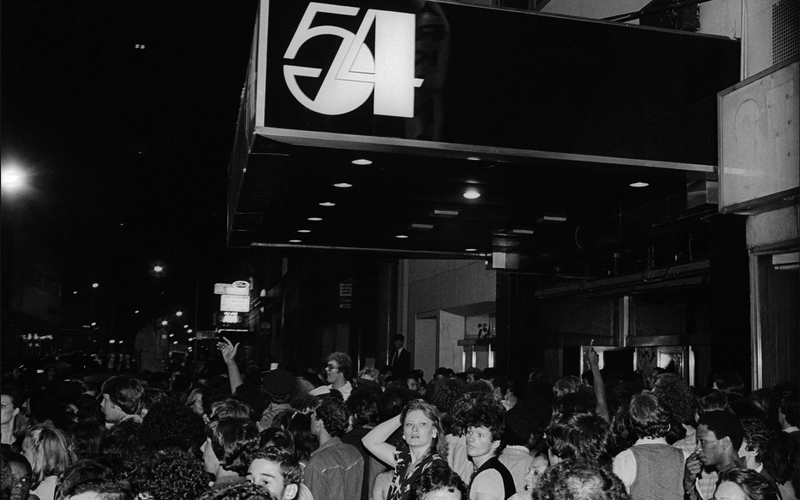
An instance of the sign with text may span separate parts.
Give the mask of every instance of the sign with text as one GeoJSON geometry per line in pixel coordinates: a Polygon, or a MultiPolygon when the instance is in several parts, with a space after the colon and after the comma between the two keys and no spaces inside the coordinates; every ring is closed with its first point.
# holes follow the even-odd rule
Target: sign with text
{"type": "Polygon", "coordinates": [[[225,294],[221,295],[220,306],[220,311],[227,312],[250,312],[250,299],[249,295],[235,295],[225,294]]]}

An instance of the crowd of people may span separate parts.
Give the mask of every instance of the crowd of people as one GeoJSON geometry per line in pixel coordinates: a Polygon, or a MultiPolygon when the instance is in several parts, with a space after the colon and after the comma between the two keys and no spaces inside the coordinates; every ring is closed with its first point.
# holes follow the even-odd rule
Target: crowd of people
{"type": "Polygon", "coordinates": [[[239,367],[238,346],[225,339],[217,344],[218,361],[162,372],[47,373],[46,379],[30,380],[16,372],[5,375],[2,384],[2,499],[21,500],[442,500],[725,500],[797,500],[800,489],[800,407],[797,385],[787,383],[745,394],[741,378],[731,372],[717,374],[709,387],[690,387],[680,375],[662,370],[631,380],[600,371],[598,354],[590,348],[586,355],[586,377],[566,376],[552,382],[544,371],[532,368],[527,380],[515,381],[495,370],[471,368],[461,374],[443,366],[428,380],[398,355],[392,357],[395,372],[367,367],[356,373],[347,353],[330,353],[319,377],[280,367],[263,372],[239,367]]]}

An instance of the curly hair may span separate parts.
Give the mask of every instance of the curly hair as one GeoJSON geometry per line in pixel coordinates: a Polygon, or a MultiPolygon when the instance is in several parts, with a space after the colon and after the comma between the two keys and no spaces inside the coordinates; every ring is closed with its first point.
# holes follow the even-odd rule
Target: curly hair
{"type": "Polygon", "coordinates": [[[401,427],[405,422],[406,418],[409,413],[413,411],[421,411],[426,417],[432,421],[437,434],[433,439],[431,447],[428,452],[429,455],[435,451],[441,457],[446,459],[447,455],[448,447],[443,429],[441,416],[436,407],[420,399],[416,399],[409,402],[403,409],[400,414],[401,427]]]}
{"type": "Polygon", "coordinates": [[[349,424],[350,412],[346,405],[343,401],[336,398],[325,398],[315,410],[315,414],[316,418],[322,421],[326,431],[333,437],[341,437],[347,429],[349,424]]]}
{"type": "Polygon", "coordinates": [[[205,471],[203,461],[197,457],[177,449],[155,452],[140,455],[140,463],[136,470],[130,475],[130,479],[141,493],[152,496],[153,500],[196,500],[208,487],[208,476],[205,471]]]}
{"type": "Polygon", "coordinates": [[[763,420],[759,418],[745,418],[740,420],[744,434],[744,443],[748,451],[756,452],[755,459],[758,463],[762,463],[771,437],[770,432],[763,420]]]}
{"type": "Polygon", "coordinates": [[[450,468],[448,464],[440,461],[434,461],[429,468],[425,469],[414,484],[416,498],[420,500],[425,500],[426,496],[434,492],[442,490],[446,490],[450,492],[459,492],[462,500],[466,500],[468,496],[467,486],[459,475],[450,468]]]}
{"type": "Polygon", "coordinates": [[[653,393],[647,392],[643,392],[632,397],[629,406],[629,416],[631,425],[633,429],[637,434],[639,438],[645,438],[649,437],[654,438],[664,437],[667,433],[670,427],[670,416],[668,412],[653,393]]]}
{"type": "MultiPolygon", "coordinates": [[[[463,411],[462,410],[456,418],[460,429],[467,431],[471,428],[484,427],[488,429],[491,434],[492,441],[501,441],[501,445],[497,450],[497,455],[502,451],[505,429],[505,409],[494,397],[486,398],[477,398],[473,397],[467,397],[474,400],[474,404],[471,405],[463,411]]],[[[475,392],[469,394],[475,395],[475,392]]]]}
{"type": "Polygon", "coordinates": [[[673,373],[666,373],[657,376],[655,380],[655,387],[653,392],[659,400],[681,424],[689,424],[694,423],[694,417],[696,409],[695,397],[691,389],[682,377],[673,373]]]}
{"type": "Polygon", "coordinates": [[[583,384],[583,381],[579,377],[572,375],[565,376],[557,380],[553,386],[553,392],[556,398],[558,398],[566,394],[577,392],[583,384]]]}
{"type": "Polygon", "coordinates": [[[538,488],[533,490],[532,500],[631,500],[622,481],[615,475],[609,467],[602,466],[592,461],[567,460],[549,468],[540,481],[538,488]]]}
{"type": "Polygon", "coordinates": [[[326,360],[327,362],[334,361],[338,364],[338,368],[345,378],[350,380],[352,368],[352,361],[349,355],[345,353],[339,352],[333,352],[327,356],[326,360]]]}
{"type": "Polygon", "coordinates": [[[92,459],[96,458],[99,452],[100,443],[107,431],[105,426],[96,420],[87,420],[76,423],[70,430],[71,444],[71,450],[77,459],[92,459]]]}
{"type": "Polygon", "coordinates": [[[247,483],[235,483],[220,489],[210,489],[206,491],[196,500],[280,500],[270,493],[265,487],[246,482],[247,483]]]}
{"type": "Polygon", "coordinates": [[[255,460],[265,460],[279,465],[282,476],[286,485],[293,484],[300,484],[302,480],[302,471],[300,463],[294,455],[284,450],[273,447],[266,448],[257,450],[250,454],[250,468],[255,460]]]}
{"type": "Polygon", "coordinates": [[[199,448],[205,440],[205,425],[202,418],[187,406],[169,400],[155,404],[147,413],[142,422],[141,437],[145,446],[157,450],[162,450],[168,447],[177,447],[185,451],[199,448]]]}
{"type": "Polygon", "coordinates": [[[740,398],[744,397],[744,383],[741,377],[733,371],[722,371],[715,374],[713,381],[713,385],[717,390],[730,397],[736,398],[740,398]]]}
{"type": "Polygon", "coordinates": [[[141,424],[131,420],[121,422],[110,429],[101,439],[99,446],[99,454],[102,460],[109,464],[116,471],[124,477],[136,465],[131,461],[140,454],[145,449],[140,438],[141,428],[141,424]]]}
{"type": "Polygon", "coordinates": [[[731,412],[723,411],[707,412],[700,416],[698,423],[698,427],[702,425],[706,426],[708,430],[714,433],[716,439],[721,440],[726,436],[730,439],[734,450],[738,451],[741,446],[744,435],[743,429],[738,417],[731,412]]]}
{"type": "Polygon", "coordinates": [[[227,418],[210,422],[206,428],[206,433],[214,453],[223,468],[238,473],[241,477],[246,474],[248,453],[256,449],[259,445],[259,434],[257,426],[252,420],[244,419],[227,418]]]}
{"type": "Polygon", "coordinates": [[[108,466],[94,460],[84,459],[76,462],[69,467],[59,478],[58,484],[55,494],[56,499],[68,498],[81,493],[89,491],[96,491],[98,487],[107,483],[113,483],[117,481],[113,470],[108,466]]]}
{"type": "Polygon", "coordinates": [[[763,475],[753,470],[739,469],[734,468],[720,473],[718,486],[725,482],[730,482],[735,484],[741,488],[745,494],[748,500],[777,500],[780,498],[778,492],[763,475]]]}
{"type": "Polygon", "coordinates": [[[572,459],[606,463],[610,461],[608,451],[613,444],[613,440],[609,425],[605,420],[593,413],[575,413],[564,415],[556,413],[546,431],[545,438],[548,447],[551,453],[562,460],[572,459]]]}
{"type": "Polygon", "coordinates": [[[456,378],[443,378],[441,379],[435,379],[428,384],[425,399],[435,406],[442,413],[448,413],[457,400],[466,393],[466,383],[460,379],[456,378]]]}

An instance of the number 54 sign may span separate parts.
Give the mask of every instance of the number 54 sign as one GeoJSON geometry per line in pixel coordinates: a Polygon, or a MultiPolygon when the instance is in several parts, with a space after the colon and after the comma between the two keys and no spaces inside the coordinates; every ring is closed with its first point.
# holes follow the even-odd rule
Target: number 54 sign
{"type": "Polygon", "coordinates": [[[414,117],[414,89],[422,84],[423,80],[414,77],[415,65],[415,15],[406,13],[368,9],[356,34],[343,28],[329,25],[311,26],[318,12],[346,16],[356,16],[360,10],[356,7],[342,6],[310,2],[284,55],[284,59],[293,60],[304,43],[315,37],[329,35],[341,38],[341,43],[315,98],[311,99],[302,91],[298,83],[298,77],[319,78],[322,72],[321,68],[297,66],[288,64],[284,65],[284,79],[293,96],[308,109],[324,115],[341,115],[354,110],[363,105],[374,91],[374,114],[410,118],[414,117]],[[375,26],[374,56],[366,44],[365,40],[373,25],[375,26]]]}

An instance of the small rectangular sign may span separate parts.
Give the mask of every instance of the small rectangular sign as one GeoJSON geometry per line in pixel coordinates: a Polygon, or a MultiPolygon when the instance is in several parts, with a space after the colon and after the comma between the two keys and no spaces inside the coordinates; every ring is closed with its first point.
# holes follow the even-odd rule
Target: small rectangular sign
{"type": "Polygon", "coordinates": [[[233,295],[225,294],[221,295],[220,306],[220,311],[241,312],[250,312],[250,299],[249,295],[233,295]]]}

